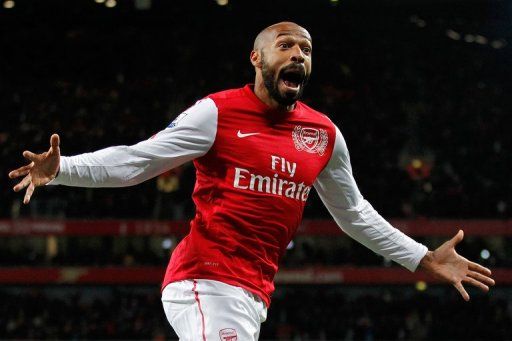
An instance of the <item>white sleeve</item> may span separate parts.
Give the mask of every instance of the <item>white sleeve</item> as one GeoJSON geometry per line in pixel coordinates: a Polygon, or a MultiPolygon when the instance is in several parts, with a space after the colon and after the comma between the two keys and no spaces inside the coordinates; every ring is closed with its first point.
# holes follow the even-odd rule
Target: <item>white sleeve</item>
{"type": "Polygon", "coordinates": [[[351,237],[375,252],[400,264],[411,271],[415,271],[419,263],[428,251],[427,247],[415,241],[388,223],[362,196],[353,177],[347,145],[340,131],[336,127],[336,137],[334,149],[329,163],[319,176],[314,185],[321,199],[326,207],[342,230],[351,237]]]}
{"type": "Polygon", "coordinates": [[[122,187],[135,185],[191,160],[206,154],[214,142],[216,134],[218,109],[211,98],[201,100],[181,114],[166,128],[151,138],[131,146],[115,146],[89,153],[82,154],[70,157],[61,157],[59,175],[49,184],[85,187],[122,187]]]}

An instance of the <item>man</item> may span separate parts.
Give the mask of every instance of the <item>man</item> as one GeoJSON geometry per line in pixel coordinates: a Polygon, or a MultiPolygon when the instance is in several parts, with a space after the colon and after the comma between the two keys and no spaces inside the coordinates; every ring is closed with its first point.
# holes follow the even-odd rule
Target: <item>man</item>
{"type": "Polygon", "coordinates": [[[311,73],[312,40],[307,30],[291,22],[282,22],[266,28],[256,37],[250,59],[256,71],[255,84],[210,95],[182,113],[165,129],[150,139],[131,146],[119,146],[70,157],[60,157],[58,135],[52,135],[50,151],[37,155],[26,150],[23,154],[31,163],[10,173],[11,178],[26,176],[13,190],[19,191],[26,187],[25,204],[29,202],[36,186],[51,184],[90,187],[110,187],[134,185],[193,159],[198,175],[193,197],[197,209],[190,232],[173,252],[163,284],[162,302],[169,321],[182,340],[257,340],[274,289],[273,280],[278,263],[301,220],[304,206],[313,185],[339,226],[350,236],[376,252],[397,262],[413,272],[420,265],[432,275],[454,285],[466,301],[470,299],[462,284],[467,283],[486,291],[494,284],[489,270],[458,255],[454,246],[464,238],[462,231],[433,252],[405,235],[385,221],[361,195],[353,177],[347,147],[341,133],[326,116],[298,101],[311,73]]]}

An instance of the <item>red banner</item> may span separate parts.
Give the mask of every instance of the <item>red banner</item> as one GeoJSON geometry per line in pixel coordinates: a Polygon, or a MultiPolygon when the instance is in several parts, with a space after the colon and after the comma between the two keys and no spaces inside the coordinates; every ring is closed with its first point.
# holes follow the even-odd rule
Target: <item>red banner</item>
{"type": "MultiPolygon", "coordinates": [[[[111,235],[115,236],[138,235],[142,236],[155,235],[175,235],[182,236],[188,233],[189,223],[185,221],[120,220],[0,220],[0,236],[35,235],[80,236],[90,236],[111,235]]],[[[409,220],[391,219],[390,222],[396,227],[411,236],[450,236],[455,234],[459,229],[463,229],[467,235],[480,236],[489,236],[493,235],[512,236],[512,220],[409,220]]],[[[298,235],[332,236],[343,235],[341,229],[331,220],[307,220],[302,223],[297,232],[298,235]]]]}
{"type": "MultiPolygon", "coordinates": [[[[37,268],[24,267],[14,268],[0,268],[0,284],[89,284],[93,285],[114,284],[146,284],[157,285],[161,283],[166,267],[105,267],[101,268],[83,267],[37,268]]],[[[349,267],[309,267],[300,269],[281,269],[278,273],[275,280],[277,284],[335,284],[358,285],[377,285],[414,284],[420,281],[434,284],[438,282],[421,271],[413,273],[399,267],[391,268],[365,267],[361,268],[349,267]]],[[[493,269],[493,277],[498,285],[512,285],[512,269],[493,269]]]]}
{"type": "MultiPolygon", "coordinates": [[[[464,230],[466,235],[479,236],[489,236],[493,235],[512,236],[512,220],[452,220],[448,219],[442,220],[436,220],[418,219],[414,220],[398,219],[389,219],[391,224],[408,235],[413,236],[452,236],[460,229],[464,230]]],[[[341,234],[339,227],[331,220],[305,220],[299,229],[298,233],[305,235],[334,235],[341,234]]]]}
{"type": "Polygon", "coordinates": [[[145,236],[150,235],[184,235],[188,233],[189,227],[188,222],[178,221],[125,220],[0,220],[0,236],[31,235],[95,236],[108,235],[118,236],[135,235],[145,236]]]}

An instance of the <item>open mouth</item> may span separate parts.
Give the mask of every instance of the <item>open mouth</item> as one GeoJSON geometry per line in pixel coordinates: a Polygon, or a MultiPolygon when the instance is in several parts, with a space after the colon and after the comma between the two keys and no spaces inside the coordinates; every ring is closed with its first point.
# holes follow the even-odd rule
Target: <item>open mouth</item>
{"type": "Polygon", "coordinates": [[[303,68],[295,67],[288,67],[290,68],[283,69],[280,74],[280,80],[289,90],[293,90],[298,91],[300,87],[303,83],[305,79],[305,71],[303,68]]]}

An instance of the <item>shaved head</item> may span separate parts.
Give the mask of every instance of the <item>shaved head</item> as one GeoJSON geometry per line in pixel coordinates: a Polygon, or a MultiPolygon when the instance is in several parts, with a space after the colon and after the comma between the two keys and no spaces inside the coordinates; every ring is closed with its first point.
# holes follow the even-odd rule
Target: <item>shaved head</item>
{"type": "Polygon", "coordinates": [[[307,39],[311,42],[311,37],[308,31],[304,28],[295,23],[291,22],[280,22],[267,27],[260,32],[255,39],[253,47],[253,50],[259,51],[263,48],[268,44],[274,41],[277,36],[284,34],[297,34],[307,39]]]}

